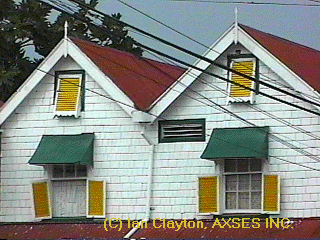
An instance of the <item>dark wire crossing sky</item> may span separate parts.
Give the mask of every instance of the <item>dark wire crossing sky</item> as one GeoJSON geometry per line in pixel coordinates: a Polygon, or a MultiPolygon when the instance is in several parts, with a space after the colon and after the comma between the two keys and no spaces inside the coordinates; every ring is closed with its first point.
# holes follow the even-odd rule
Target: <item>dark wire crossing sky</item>
{"type": "MultiPolygon", "coordinates": [[[[174,0],[123,0],[119,1],[115,0],[100,0],[98,9],[108,14],[119,12],[123,15],[122,20],[130,24],[141,28],[155,35],[159,36],[193,51],[202,54],[206,49],[202,46],[158,23],[124,4],[125,3],[152,17],[207,46],[211,46],[235,21],[235,8],[238,7],[238,21],[241,23],[265,32],[273,34],[318,50],[320,50],[320,2],[308,0],[274,1],[276,0],[263,1],[259,0],[251,1],[238,1],[174,0]]],[[[133,32],[129,33],[139,41],[162,51],[171,52],[172,50],[154,41],[133,32]]],[[[193,60],[181,55],[176,55],[192,62],[193,60]]]]}

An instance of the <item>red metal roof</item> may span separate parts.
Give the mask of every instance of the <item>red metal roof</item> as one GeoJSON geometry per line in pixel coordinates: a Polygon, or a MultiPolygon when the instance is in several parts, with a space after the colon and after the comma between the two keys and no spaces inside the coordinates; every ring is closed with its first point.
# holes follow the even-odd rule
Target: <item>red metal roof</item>
{"type": "Polygon", "coordinates": [[[120,230],[117,224],[113,224],[113,228],[108,227],[108,231],[105,230],[103,223],[29,223],[27,224],[6,224],[0,225],[0,238],[3,239],[82,239],[104,239],[106,238],[119,239],[126,235],[129,230],[125,222],[120,230]]]}
{"type": "MultiPolygon", "coordinates": [[[[201,225],[199,223],[198,228],[193,226],[197,226],[197,220],[186,220],[186,227],[182,226],[178,231],[178,227],[172,228],[168,223],[169,220],[166,220],[166,227],[163,229],[163,221],[149,222],[147,228],[140,229],[131,237],[137,239],[145,238],[150,239],[154,238],[159,239],[164,239],[168,238],[172,239],[176,238],[183,239],[209,239],[220,238],[218,239],[226,238],[230,239],[234,238],[239,239],[243,239],[247,238],[254,239],[262,238],[275,239],[281,238],[292,239],[319,238],[320,236],[320,219],[296,219],[288,225],[285,220],[281,225],[281,219],[279,220],[279,224],[270,226],[270,221],[267,226],[264,220],[259,221],[254,220],[260,224],[253,223],[248,219],[245,220],[243,225],[240,219],[236,219],[234,224],[231,219],[227,226],[224,221],[220,221],[220,226],[213,220],[207,221],[203,220],[203,227],[199,228],[201,225]],[[195,222],[194,225],[187,222],[195,222]]],[[[175,222],[181,223],[181,221],[171,220],[175,222]]],[[[278,220],[274,219],[276,224],[278,220]]]]}
{"type": "MultiPolygon", "coordinates": [[[[285,219],[281,225],[281,218],[277,226],[277,221],[274,217],[275,224],[270,225],[270,218],[268,224],[262,219],[254,223],[249,219],[244,219],[244,223],[239,219],[235,219],[233,224],[231,219],[227,225],[224,223],[230,219],[220,220],[220,226],[213,220],[203,220],[203,225],[197,225],[197,220],[170,220],[179,224],[183,222],[180,229],[176,227],[172,228],[172,225],[168,225],[169,220],[165,220],[165,227],[163,227],[163,221],[150,221],[146,228],[140,228],[129,238],[134,239],[172,239],[176,238],[181,239],[191,239],[195,238],[212,239],[216,238],[241,239],[249,238],[250,239],[305,239],[307,238],[320,239],[320,219],[290,219],[289,224],[285,219]]],[[[38,223],[16,224],[4,224],[0,225],[0,238],[7,239],[111,239],[118,239],[122,238],[129,232],[128,223],[123,222],[121,229],[119,231],[119,225],[115,223],[112,228],[107,226],[108,231],[104,230],[103,222],[97,223],[82,223],[38,223]]]]}
{"type": "Polygon", "coordinates": [[[243,29],[252,37],[277,58],[299,76],[304,80],[312,87],[316,90],[320,92],[320,51],[298,44],[276,36],[256,30],[250,27],[240,24],[238,25],[243,29]]]}
{"type": "Polygon", "coordinates": [[[179,67],[136,56],[129,53],[120,51],[109,47],[105,47],[89,42],[73,38],[72,41],[116,84],[135,104],[138,109],[143,110],[147,110],[151,107],[152,103],[156,100],[180,77],[187,70],[179,67]]]}

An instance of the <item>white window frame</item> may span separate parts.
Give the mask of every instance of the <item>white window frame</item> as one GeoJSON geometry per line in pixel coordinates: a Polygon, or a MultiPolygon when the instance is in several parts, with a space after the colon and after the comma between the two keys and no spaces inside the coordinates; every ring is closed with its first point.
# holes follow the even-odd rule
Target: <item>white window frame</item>
{"type": "Polygon", "coordinates": [[[86,176],[81,177],[77,177],[76,174],[77,170],[77,166],[79,166],[79,164],[53,164],[51,165],[50,166],[50,180],[53,181],[70,180],[86,180],[88,179],[89,171],[89,166],[85,165],[82,166],[86,166],[86,176]],[[63,167],[63,174],[64,176],[65,172],[66,165],[74,165],[75,167],[75,177],[63,177],[56,178],[52,175],[54,174],[53,172],[54,166],[56,166],[59,165],[63,167]]]}
{"type": "MultiPolygon", "coordinates": [[[[225,164],[226,160],[230,160],[225,158],[221,164],[220,172],[221,180],[221,189],[220,189],[223,194],[221,194],[221,212],[224,214],[260,214],[262,213],[263,195],[263,181],[265,166],[265,161],[261,159],[261,171],[249,172],[241,172],[240,174],[250,174],[260,173],[261,175],[261,200],[261,208],[259,209],[227,209],[226,206],[226,175],[232,175],[230,174],[225,174],[225,164]]],[[[229,161],[240,160],[247,160],[249,161],[251,159],[240,158],[238,159],[233,159],[229,161]]],[[[238,174],[240,173],[233,173],[236,175],[240,175],[238,174]]]]}
{"type": "Polygon", "coordinates": [[[58,76],[57,86],[55,90],[54,112],[54,116],[75,116],[73,117],[78,118],[80,117],[81,107],[81,97],[83,93],[82,92],[81,85],[82,87],[83,75],[80,73],[59,73],[58,76]],[[75,79],[78,78],[80,79],[79,93],[76,105],[76,110],[74,111],[58,111],[56,110],[58,98],[58,91],[60,87],[61,80],[64,79],[75,79]]]}
{"type": "MultiPolygon", "coordinates": [[[[250,102],[250,104],[253,104],[255,101],[255,92],[253,91],[250,92],[250,97],[232,97],[230,96],[232,83],[228,83],[228,89],[227,106],[229,103],[233,103],[250,102]]],[[[251,61],[254,63],[253,70],[253,76],[255,79],[257,63],[257,59],[253,57],[254,58],[233,58],[230,64],[230,69],[233,69],[233,64],[236,62],[240,62],[251,61]]],[[[228,74],[228,78],[231,82],[232,78],[232,74],[233,74],[230,70],[228,74]]],[[[251,89],[256,89],[256,83],[254,82],[253,81],[251,89]]]]}

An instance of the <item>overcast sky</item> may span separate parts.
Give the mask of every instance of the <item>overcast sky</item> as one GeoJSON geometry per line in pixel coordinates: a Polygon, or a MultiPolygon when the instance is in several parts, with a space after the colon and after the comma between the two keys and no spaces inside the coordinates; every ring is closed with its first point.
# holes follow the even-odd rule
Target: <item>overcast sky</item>
{"type": "MultiPolygon", "coordinates": [[[[318,4],[318,7],[306,6],[282,6],[272,4],[268,5],[232,3],[216,3],[219,2],[233,2],[236,0],[186,1],[154,0],[121,0],[169,26],[208,46],[212,45],[233,23],[235,20],[234,8],[237,7],[239,12],[238,17],[238,22],[259,30],[279,36],[298,43],[320,50],[320,2],[309,0],[249,0],[251,1],[244,0],[239,2],[273,3],[300,4],[318,4]]],[[[116,0],[100,0],[98,9],[108,14],[119,13],[123,15],[122,20],[128,23],[197,53],[202,54],[205,50],[202,46],[183,37],[136,11],[128,7],[116,0]]],[[[142,43],[152,47],[183,58],[181,54],[173,52],[159,43],[131,32],[130,35],[142,43]]],[[[191,63],[193,60],[188,58],[191,63]]]]}

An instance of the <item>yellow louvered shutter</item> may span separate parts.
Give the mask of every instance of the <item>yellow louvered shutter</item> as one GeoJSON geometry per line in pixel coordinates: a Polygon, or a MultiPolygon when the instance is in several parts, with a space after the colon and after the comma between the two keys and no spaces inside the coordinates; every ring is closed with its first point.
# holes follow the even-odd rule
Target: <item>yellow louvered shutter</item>
{"type": "Polygon", "coordinates": [[[38,218],[50,218],[52,217],[51,212],[51,206],[49,192],[49,186],[48,182],[34,182],[36,183],[32,183],[32,192],[33,196],[34,208],[35,217],[38,218]]]}
{"type": "Polygon", "coordinates": [[[58,89],[56,96],[56,112],[73,112],[78,111],[80,101],[81,83],[81,79],[79,78],[63,78],[59,80],[59,84],[58,89]]]}
{"type": "Polygon", "coordinates": [[[263,180],[263,212],[266,213],[271,213],[275,214],[276,213],[280,213],[280,177],[276,175],[264,175],[263,180]]]}
{"type": "MultiPolygon", "coordinates": [[[[252,61],[242,61],[240,62],[233,62],[232,69],[242,73],[250,77],[254,77],[254,73],[255,63],[252,61]]],[[[253,93],[249,90],[234,84],[231,84],[229,92],[229,96],[232,97],[251,97],[253,93]]],[[[254,82],[249,79],[246,78],[238,75],[234,73],[231,73],[231,80],[242,85],[252,89],[254,88],[254,82]]]]}
{"type": "Polygon", "coordinates": [[[199,196],[198,197],[199,202],[198,200],[199,213],[218,213],[219,211],[219,177],[215,176],[211,176],[213,177],[200,177],[198,180],[198,192],[199,196]]]}
{"type": "Polygon", "coordinates": [[[87,216],[90,217],[103,217],[105,216],[106,198],[106,185],[105,181],[96,181],[88,180],[87,183],[87,216]]]}

